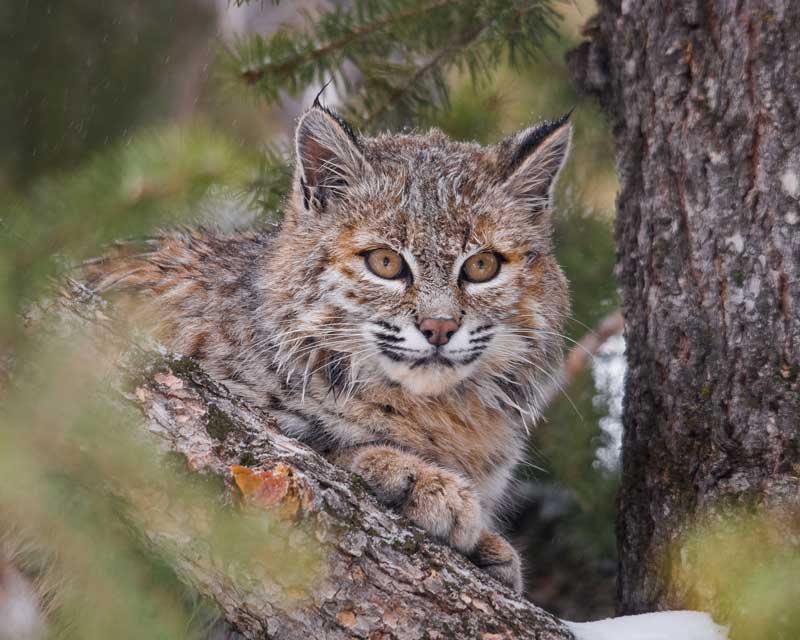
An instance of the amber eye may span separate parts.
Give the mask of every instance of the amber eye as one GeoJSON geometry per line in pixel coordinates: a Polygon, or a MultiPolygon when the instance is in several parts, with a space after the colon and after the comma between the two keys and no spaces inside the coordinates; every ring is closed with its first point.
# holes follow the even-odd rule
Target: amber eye
{"type": "Polygon", "coordinates": [[[403,275],[405,268],[405,262],[401,256],[396,252],[385,248],[380,248],[369,251],[365,256],[366,263],[369,269],[376,275],[382,278],[389,279],[395,279],[403,275]]]}
{"type": "Polygon", "coordinates": [[[470,282],[477,283],[485,282],[495,277],[499,271],[500,263],[499,257],[496,253],[490,252],[482,252],[469,257],[464,263],[462,267],[462,277],[470,282]]]}

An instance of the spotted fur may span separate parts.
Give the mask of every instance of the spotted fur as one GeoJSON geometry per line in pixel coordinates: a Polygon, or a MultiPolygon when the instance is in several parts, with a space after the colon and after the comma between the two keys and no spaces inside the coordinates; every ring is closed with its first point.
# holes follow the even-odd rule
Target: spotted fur
{"type": "Polygon", "coordinates": [[[385,134],[372,138],[357,135],[339,118],[316,103],[298,122],[295,180],[281,229],[224,236],[205,229],[167,233],[139,254],[115,255],[90,267],[90,283],[99,291],[128,291],[151,303],[146,306],[161,338],[173,349],[198,359],[208,372],[238,394],[274,413],[285,432],[308,442],[334,460],[362,474],[379,497],[513,587],[520,589],[519,557],[503,538],[493,533],[515,467],[521,458],[526,431],[539,417],[543,389],[551,384],[561,355],[561,330],[568,311],[567,283],[551,252],[551,199],[553,186],[567,153],[571,128],[565,119],[528,129],[493,147],[457,142],[434,130],[423,135],[385,134]],[[463,260],[484,249],[498,252],[502,261],[498,276],[482,284],[469,283],[458,277],[463,260]],[[384,246],[404,256],[408,272],[396,280],[382,280],[367,268],[363,253],[384,246]],[[448,343],[437,348],[429,343],[418,327],[422,318],[451,317],[460,325],[448,343]]]}

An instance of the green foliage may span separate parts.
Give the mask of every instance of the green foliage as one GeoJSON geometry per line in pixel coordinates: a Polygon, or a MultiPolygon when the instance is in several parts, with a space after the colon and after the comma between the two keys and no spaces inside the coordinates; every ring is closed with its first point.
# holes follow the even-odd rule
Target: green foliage
{"type": "Polygon", "coordinates": [[[263,147],[258,155],[251,159],[252,172],[249,180],[234,191],[234,195],[238,196],[246,208],[252,211],[260,213],[262,219],[280,220],[282,204],[290,189],[292,174],[290,164],[290,153],[288,149],[273,145],[263,147]]]}
{"type": "Polygon", "coordinates": [[[16,368],[14,385],[5,398],[0,422],[0,550],[10,554],[17,566],[41,577],[52,595],[49,633],[54,637],[79,640],[114,638],[203,638],[217,609],[196,597],[173,573],[176,552],[190,549],[193,566],[211,571],[220,566],[253,566],[280,577],[286,586],[301,591],[318,572],[321,565],[317,548],[288,545],[288,526],[261,513],[249,514],[230,508],[221,482],[197,482],[197,476],[162,458],[154,442],[143,439],[137,426],[142,416],[121,399],[117,364],[95,335],[65,324],[53,327],[44,322],[36,330],[49,333],[24,353],[24,366],[16,368]],[[143,540],[142,527],[160,532],[158,555],[143,540]]]}
{"type": "Polygon", "coordinates": [[[614,245],[612,233],[608,219],[594,215],[576,205],[562,209],[555,225],[555,240],[557,257],[569,280],[572,294],[572,318],[567,324],[565,332],[570,339],[578,340],[588,329],[596,327],[601,320],[619,306],[619,299],[613,275],[614,261],[614,245]]]}
{"type": "Polygon", "coordinates": [[[242,190],[257,180],[246,154],[222,137],[199,127],[172,127],[156,132],[145,133],[96,156],[71,173],[56,173],[41,179],[30,186],[26,195],[9,198],[1,209],[0,246],[0,334],[5,340],[12,339],[22,305],[40,294],[42,286],[56,271],[85,257],[97,255],[105,244],[120,238],[144,235],[160,225],[173,224],[185,219],[209,194],[213,187],[221,185],[242,190]]]}
{"type": "Polygon", "coordinates": [[[800,608],[796,605],[800,599],[800,561],[793,538],[797,525],[796,516],[788,518],[785,512],[771,512],[768,507],[749,510],[739,506],[723,516],[702,514],[688,536],[676,541],[668,556],[675,582],[687,586],[686,604],[700,609],[707,604],[709,594],[714,594],[716,603],[731,631],[731,638],[738,640],[786,640],[800,637],[800,608]]]}
{"type": "Polygon", "coordinates": [[[305,29],[282,28],[268,38],[255,34],[239,41],[227,53],[227,70],[255,88],[269,102],[279,101],[283,91],[295,96],[314,83],[332,82],[348,97],[348,114],[360,127],[402,122],[423,105],[446,103],[448,92],[448,72],[452,70],[467,71],[475,81],[488,79],[503,60],[516,67],[530,61],[541,48],[545,35],[554,34],[559,15],[553,8],[554,1],[532,0],[355,0],[350,4],[333,4],[318,12],[305,14],[305,29]]]}

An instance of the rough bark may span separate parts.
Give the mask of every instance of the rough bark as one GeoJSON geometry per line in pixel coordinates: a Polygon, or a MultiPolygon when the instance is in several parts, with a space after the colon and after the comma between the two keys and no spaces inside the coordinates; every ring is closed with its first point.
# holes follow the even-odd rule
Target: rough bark
{"type": "MultiPolygon", "coordinates": [[[[268,475],[269,487],[256,503],[291,526],[286,544],[307,547],[310,541],[317,546],[324,565],[311,585],[293,586],[291,578],[264,567],[228,566],[219,560],[207,540],[193,539],[185,519],[202,520],[202,514],[189,513],[179,504],[161,504],[166,496],[125,494],[126,500],[143,501],[160,506],[152,519],[138,523],[150,544],[165,554],[182,580],[218,604],[231,626],[246,638],[308,639],[368,638],[372,640],[440,638],[571,640],[573,636],[560,621],[499,584],[457,552],[434,541],[397,514],[378,503],[358,477],[331,464],[304,445],[279,433],[271,416],[249,406],[209,379],[192,360],[138,353],[119,358],[120,394],[142,412],[141,429],[156,438],[162,449],[193,474],[223,478],[230,491],[236,493],[231,468],[239,464],[268,475]]],[[[78,286],[62,299],[58,315],[82,326],[90,324],[118,345],[110,352],[125,352],[96,300],[78,286]]]]}
{"type": "Polygon", "coordinates": [[[796,515],[800,506],[800,129],[800,2],[776,0],[642,2],[601,0],[599,12],[586,32],[591,39],[570,55],[570,67],[583,89],[598,96],[610,116],[614,130],[621,187],[616,224],[617,272],[622,291],[629,368],[624,409],[623,476],[619,505],[619,609],[625,614],[697,604],[725,619],[725,606],[715,589],[706,590],[700,601],[686,602],[691,585],[682,578],[691,559],[684,546],[685,536],[700,519],[717,518],[738,507],[769,510],[791,544],[798,544],[796,515]]]}

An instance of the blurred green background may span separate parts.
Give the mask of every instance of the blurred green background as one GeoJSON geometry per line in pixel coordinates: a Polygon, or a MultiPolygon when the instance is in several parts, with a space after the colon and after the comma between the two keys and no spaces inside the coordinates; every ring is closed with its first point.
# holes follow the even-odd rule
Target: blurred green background
{"type": "MultiPolygon", "coordinates": [[[[51,277],[79,258],[98,254],[104,244],[121,237],[140,236],[175,222],[215,221],[224,226],[249,224],[277,216],[288,175],[285,163],[294,119],[310,104],[323,82],[312,76],[294,91],[279,91],[269,98],[230,71],[250,33],[273,34],[283,25],[303,25],[302,10],[318,11],[316,2],[232,4],[199,0],[170,2],[65,0],[4,3],[0,7],[0,186],[0,343],[7,372],[22,360],[45,361],[49,370],[63,374],[32,341],[18,313],[45,290],[51,277]]],[[[593,2],[553,2],[553,33],[542,32],[534,53],[512,64],[489,57],[488,73],[476,75],[468,63],[446,68],[441,79],[450,94],[438,107],[406,102],[383,123],[420,128],[438,126],[455,138],[490,143],[539,119],[555,117],[575,107],[573,155],[559,185],[556,239],[558,257],[572,285],[573,319],[567,324],[567,349],[616,309],[618,303],[613,276],[614,252],[611,226],[616,188],[612,142],[606,121],[594,103],[576,94],[570,83],[563,54],[580,40],[580,28],[594,12],[593,2]]],[[[613,614],[615,555],[613,512],[616,487],[622,342],[611,342],[556,398],[530,441],[530,464],[521,468],[518,507],[508,522],[515,541],[527,558],[527,591],[532,601],[562,617],[579,621],[613,614]]],[[[96,407],[59,416],[63,388],[53,380],[38,384],[34,406],[26,393],[5,391],[0,450],[0,522],[29,513],[35,529],[65,517],[56,495],[64,491],[79,496],[85,516],[62,521],[63,537],[39,539],[32,551],[8,550],[35,577],[45,563],[35,559],[60,554],[59,540],[93,545],[100,557],[92,575],[110,571],[120,592],[112,598],[120,612],[171,611],[156,621],[151,637],[202,637],[210,615],[179,587],[166,564],[152,560],[116,526],[106,526],[111,509],[91,486],[92,480],[56,448],[39,446],[54,429],[77,456],[83,439],[101,424],[96,407]],[[31,484],[41,478],[41,491],[29,492],[12,471],[22,464],[31,484]],[[116,562],[126,566],[103,565],[103,550],[116,562]]],[[[125,633],[125,614],[77,630],[65,622],[64,636],[91,638],[125,633]]],[[[336,82],[325,95],[347,111],[348,93],[364,92],[356,73],[352,82],[336,82]]],[[[109,583],[97,579],[75,588],[90,600],[93,589],[110,590],[109,583]]]]}

